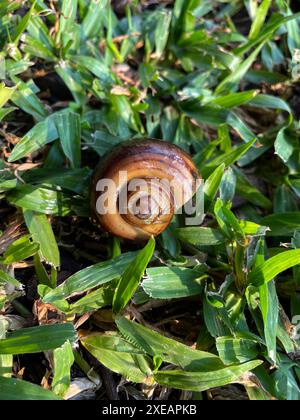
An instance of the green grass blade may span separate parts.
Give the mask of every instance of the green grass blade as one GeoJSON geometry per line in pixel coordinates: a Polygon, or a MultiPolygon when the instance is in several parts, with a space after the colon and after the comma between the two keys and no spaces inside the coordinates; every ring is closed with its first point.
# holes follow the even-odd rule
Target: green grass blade
{"type": "Polygon", "coordinates": [[[205,211],[208,211],[211,206],[212,203],[216,196],[221,184],[225,169],[225,164],[223,163],[212,173],[206,181],[204,187],[205,207],[205,211]]]}
{"type": "Polygon", "coordinates": [[[62,347],[55,349],[53,354],[54,356],[54,375],[52,383],[52,389],[55,394],[61,397],[66,393],[70,385],[70,371],[72,366],[74,362],[74,357],[71,342],[67,341],[62,347]]]}
{"type": "Polygon", "coordinates": [[[176,229],[175,234],[178,239],[184,242],[190,243],[190,244],[198,246],[214,246],[219,245],[225,242],[225,238],[221,231],[216,229],[209,228],[203,227],[188,227],[186,228],[180,228],[176,229]]]}
{"type": "Polygon", "coordinates": [[[249,102],[255,98],[258,95],[259,91],[255,90],[251,90],[251,91],[232,93],[228,95],[222,96],[217,97],[217,98],[208,103],[211,104],[219,106],[224,109],[230,109],[236,107],[238,107],[249,102]]]}
{"type": "Polygon", "coordinates": [[[7,378],[0,378],[0,400],[60,400],[61,398],[57,396],[52,392],[41,387],[33,384],[29,382],[17,379],[7,378]]]}
{"type": "Polygon", "coordinates": [[[56,113],[54,117],[54,121],[61,143],[62,148],[66,156],[70,163],[71,169],[80,168],[81,158],[81,133],[80,118],[79,114],[78,114],[68,110],[56,113]]]}
{"type": "Polygon", "coordinates": [[[18,207],[20,207],[26,210],[30,210],[38,213],[42,213],[50,215],[58,215],[65,216],[71,212],[71,202],[70,197],[66,195],[59,191],[55,191],[51,189],[40,188],[27,184],[18,187],[11,191],[7,196],[8,201],[18,207]]]}
{"type": "Polygon", "coordinates": [[[260,52],[266,42],[264,40],[249,56],[249,57],[242,62],[237,69],[236,69],[220,83],[216,90],[216,94],[220,94],[224,92],[233,91],[238,85],[242,80],[250,68],[260,52]]]}
{"type": "Polygon", "coordinates": [[[257,11],[254,21],[253,21],[249,35],[249,39],[251,40],[256,38],[259,34],[263,26],[272,2],[272,0],[263,0],[257,11]]]}
{"type": "Polygon", "coordinates": [[[39,250],[39,244],[31,241],[28,236],[24,236],[14,242],[8,247],[3,256],[3,259],[1,259],[1,264],[8,265],[19,261],[24,260],[36,254],[39,250]]]}
{"type": "Polygon", "coordinates": [[[16,355],[18,354],[37,353],[54,349],[61,346],[63,344],[68,340],[74,343],[77,337],[73,325],[69,323],[59,324],[26,328],[7,334],[6,338],[0,341],[0,354],[12,354],[16,355]]]}
{"type": "Polygon", "coordinates": [[[57,139],[58,135],[52,116],[45,119],[37,124],[27,133],[15,147],[12,152],[9,158],[9,162],[13,162],[22,158],[38,150],[47,144],[57,139]]]}
{"type": "Polygon", "coordinates": [[[181,298],[190,296],[199,295],[204,288],[200,281],[207,277],[200,269],[177,268],[161,267],[156,268],[151,268],[147,269],[147,278],[143,281],[142,286],[146,293],[153,299],[168,299],[181,298]]]}
{"type": "Polygon", "coordinates": [[[118,317],[116,320],[117,325],[123,337],[138,348],[142,350],[146,353],[152,356],[158,356],[163,360],[190,371],[194,370],[207,372],[219,369],[223,365],[220,359],[216,356],[210,353],[195,350],[174,340],[167,338],[160,334],[148,328],[142,326],[134,322],[129,321],[125,318],[118,317]]]}
{"type": "Polygon", "coordinates": [[[258,343],[254,340],[243,338],[222,337],[218,337],[216,340],[217,349],[220,356],[224,363],[227,365],[243,363],[250,361],[258,357],[260,348],[259,349],[258,343]]]}
{"type": "Polygon", "coordinates": [[[34,241],[40,245],[39,252],[40,256],[42,260],[56,268],[60,266],[60,256],[58,246],[50,223],[45,215],[36,213],[25,209],[24,214],[25,221],[29,231],[31,234],[34,241]]]}
{"type": "Polygon", "coordinates": [[[300,264],[300,250],[292,250],[283,252],[271,258],[257,267],[249,274],[248,279],[249,282],[257,286],[259,286],[267,283],[278,276],[278,275],[295,266],[300,264]]]}
{"type": "Polygon", "coordinates": [[[203,168],[202,173],[204,177],[206,177],[210,175],[219,165],[224,164],[226,168],[227,167],[231,165],[241,158],[254,144],[256,141],[256,139],[253,139],[253,140],[236,148],[230,152],[229,152],[214,159],[208,164],[203,168]]]}
{"type": "Polygon", "coordinates": [[[4,106],[7,101],[11,98],[14,93],[16,88],[15,87],[13,88],[6,87],[4,83],[0,83],[0,108],[4,106]]]}
{"type": "Polygon", "coordinates": [[[233,383],[239,383],[241,380],[241,376],[261,365],[262,361],[252,361],[239,366],[232,366],[218,371],[203,373],[196,372],[174,371],[165,372],[161,371],[154,375],[155,380],[161,385],[166,387],[190,391],[201,392],[205,391],[209,389],[224,386],[233,383]]]}
{"type": "Polygon", "coordinates": [[[146,374],[142,371],[136,358],[139,356],[143,358],[142,352],[131,345],[121,338],[115,335],[102,335],[98,334],[85,337],[81,340],[84,347],[105,366],[114,372],[118,373],[128,380],[137,383],[145,383],[150,385],[153,381],[150,375],[151,371],[146,374]]]}
{"type": "Polygon", "coordinates": [[[155,248],[155,239],[151,238],[148,243],[143,250],[139,252],[139,253],[133,262],[128,266],[126,270],[122,276],[120,281],[115,292],[113,300],[113,309],[115,313],[121,312],[125,307],[130,300],[136,290],[143,275],[153,255],[155,248]]]}
{"type": "Polygon", "coordinates": [[[102,285],[122,276],[128,266],[136,257],[137,253],[126,253],[112,260],[102,262],[78,272],[70,277],[61,285],[46,295],[43,300],[48,303],[54,302],[58,300],[65,299],[75,294],[90,290],[98,286],[102,285]]]}
{"type": "Polygon", "coordinates": [[[299,230],[300,224],[300,212],[290,212],[286,213],[278,214],[273,214],[262,219],[261,222],[263,225],[267,226],[272,230],[269,232],[269,236],[286,236],[293,235],[296,230],[299,230]]]}

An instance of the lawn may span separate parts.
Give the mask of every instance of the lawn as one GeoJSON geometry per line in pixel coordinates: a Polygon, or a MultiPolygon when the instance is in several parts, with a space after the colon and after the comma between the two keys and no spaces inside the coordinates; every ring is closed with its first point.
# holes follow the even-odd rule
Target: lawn
{"type": "MultiPolygon", "coordinates": [[[[4,0],[0,2],[0,400],[24,399],[35,400],[75,399],[102,400],[300,400],[300,123],[300,15],[296,1],[276,0],[90,0],[28,1],[4,0]],[[106,226],[95,213],[92,191],[102,171],[119,171],[129,163],[131,171],[142,171],[147,182],[161,172],[172,173],[179,186],[184,176],[201,177],[201,222],[191,223],[186,214],[177,214],[167,221],[161,234],[137,239],[112,235],[122,225],[115,221],[114,229],[106,226]],[[151,170],[149,143],[157,156],[157,172],[151,170]],[[184,160],[193,168],[188,176],[181,166],[184,160]]],[[[136,217],[120,215],[119,222],[136,223],[136,217]]],[[[143,226],[158,226],[152,213],[151,223],[138,217],[143,226]]]]}

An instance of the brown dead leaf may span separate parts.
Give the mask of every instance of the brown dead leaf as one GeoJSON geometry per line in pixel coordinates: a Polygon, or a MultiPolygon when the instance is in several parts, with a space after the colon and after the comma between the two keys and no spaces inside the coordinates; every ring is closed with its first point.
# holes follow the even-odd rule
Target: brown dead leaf
{"type": "Polygon", "coordinates": [[[64,313],[60,311],[52,305],[48,303],[47,304],[42,302],[42,300],[35,300],[33,308],[33,312],[38,321],[39,325],[47,325],[56,324],[64,322],[66,322],[66,317],[64,313]]]}

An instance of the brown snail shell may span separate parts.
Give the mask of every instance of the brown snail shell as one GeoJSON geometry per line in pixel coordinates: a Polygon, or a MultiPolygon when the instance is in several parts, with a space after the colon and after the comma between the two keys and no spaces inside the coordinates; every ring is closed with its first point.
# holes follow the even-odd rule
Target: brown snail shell
{"type": "Polygon", "coordinates": [[[194,196],[196,189],[196,184],[201,178],[195,165],[188,154],[175,145],[164,141],[151,139],[144,139],[125,142],[115,148],[101,160],[93,175],[91,194],[91,206],[95,217],[103,229],[119,237],[135,241],[146,240],[152,236],[156,236],[163,232],[169,225],[175,212],[194,196]],[[105,180],[109,180],[115,188],[109,186],[104,190],[103,185],[99,186],[105,180]],[[105,215],[102,209],[98,211],[100,202],[108,207],[105,215]],[[120,205],[120,197],[126,195],[125,204],[120,205]],[[142,184],[135,188],[130,188],[135,182],[139,183],[142,179],[142,184]],[[185,194],[177,193],[183,186],[185,194]],[[168,188],[168,183],[172,184],[173,188],[168,188]],[[127,173],[126,178],[119,175],[127,173]]]}

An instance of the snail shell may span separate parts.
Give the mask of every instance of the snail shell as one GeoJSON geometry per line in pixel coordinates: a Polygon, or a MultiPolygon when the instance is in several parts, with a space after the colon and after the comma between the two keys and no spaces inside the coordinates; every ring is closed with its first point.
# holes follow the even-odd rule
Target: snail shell
{"type": "Polygon", "coordinates": [[[94,215],[103,229],[119,237],[136,241],[146,240],[152,236],[157,236],[167,228],[173,217],[174,213],[189,201],[196,192],[198,183],[201,179],[197,169],[188,154],[173,144],[163,141],[151,139],[145,139],[126,142],[116,147],[101,160],[93,175],[91,195],[91,204],[94,215]]]}

